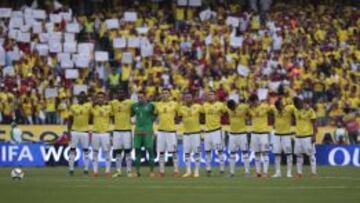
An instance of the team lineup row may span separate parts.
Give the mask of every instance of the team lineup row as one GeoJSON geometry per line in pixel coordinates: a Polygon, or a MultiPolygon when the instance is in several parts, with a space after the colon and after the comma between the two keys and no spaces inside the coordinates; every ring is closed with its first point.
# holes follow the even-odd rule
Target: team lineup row
{"type": "Polygon", "coordinates": [[[295,142],[294,151],[296,158],[297,177],[301,178],[303,174],[304,155],[309,156],[312,175],[316,175],[316,163],[315,152],[313,144],[317,130],[315,112],[307,102],[297,97],[293,98],[293,104],[284,104],[280,97],[272,106],[258,99],[257,95],[251,95],[247,102],[243,101],[237,102],[230,100],[226,103],[218,101],[214,92],[210,91],[207,95],[207,101],[202,104],[194,103],[191,93],[185,92],[183,96],[183,102],[179,103],[171,100],[169,89],[162,89],[161,101],[155,103],[148,101],[144,92],[138,92],[138,103],[128,99],[126,93],[121,91],[117,92],[117,99],[107,102],[105,93],[99,92],[93,102],[88,102],[86,94],[82,93],[77,97],[78,102],[70,107],[70,115],[68,125],[68,130],[71,137],[70,145],[69,168],[70,175],[74,175],[74,165],[76,154],[75,148],[80,144],[84,152],[84,173],[88,174],[90,158],[89,154],[89,126],[93,125],[91,142],[93,151],[93,175],[98,177],[98,153],[101,148],[106,155],[105,174],[111,176],[111,156],[110,152],[111,144],[116,161],[116,171],[112,177],[121,176],[121,165],[125,154],[127,176],[140,176],[140,161],[142,157],[141,148],[144,147],[149,154],[150,176],[155,176],[154,169],[154,131],[153,126],[154,122],[158,122],[156,145],[159,156],[159,173],[161,177],[165,176],[165,152],[172,154],[173,160],[173,176],[179,176],[177,149],[176,124],[181,123],[183,127],[183,141],[186,165],[186,172],[182,177],[199,177],[201,144],[200,134],[204,131],[204,150],[206,154],[206,167],[207,175],[211,177],[211,151],[218,151],[220,164],[220,174],[225,172],[225,163],[223,153],[224,148],[221,121],[222,114],[228,114],[230,123],[229,140],[230,160],[229,158],[230,177],[234,176],[236,155],[240,149],[244,162],[245,176],[250,176],[249,149],[255,152],[256,177],[268,177],[269,161],[269,133],[274,130],[273,149],[275,156],[275,173],[272,177],[281,177],[280,163],[282,153],[286,154],[287,168],[287,177],[292,177],[292,156],[293,151],[291,141],[295,134],[295,142]],[[132,162],[131,153],[133,147],[135,151],[135,160],[136,172],[132,174],[132,162]],[[247,138],[249,124],[251,128],[251,140],[249,145],[247,138]],[[134,136],[132,136],[132,118],[134,118],[135,124],[134,136]],[[195,167],[193,172],[191,166],[191,155],[195,161],[195,167]],[[111,137],[110,124],[114,125],[111,137]],[[203,124],[206,129],[201,129],[203,124]]]}

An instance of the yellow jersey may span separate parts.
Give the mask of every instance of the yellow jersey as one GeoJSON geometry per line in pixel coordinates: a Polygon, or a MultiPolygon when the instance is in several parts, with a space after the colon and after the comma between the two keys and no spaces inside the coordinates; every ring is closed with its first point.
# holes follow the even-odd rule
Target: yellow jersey
{"type": "Polygon", "coordinates": [[[315,111],[311,108],[307,109],[295,110],[296,126],[296,137],[308,137],[313,135],[314,131],[312,121],[314,119],[316,119],[316,115],[315,111]]]}
{"type": "Polygon", "coordinates": [[[280,135],[288,135],[292,133],[291,124],[292,115],[294,114],[295,108],[293,105],[289,105],[285,106],[282,112],[279,111],[275,108],[273,108],[274,118],[275,119],[274,126],[275,134],[280,135]]]}
{"type": "Polygon", "coordinates": [[[114,129],[117,130],[131,130],[131,106],[132,106],[134,102],[132,100],[128,99],[127,100],[121,101],[117,100],[113,100],[111,103],[112,111],[114,115],[114,129]]]}
{"type": "Polygon", "coordinates": [[[69,110],[69,116],[72,116],[73,118],[72,129],[70,130],[79,131],[88,131],[89,129],[89,117],[91,110],[92,106],[90,103],[87,103],[83,104],[72,104],[69,110]]]}
{"type": "Polygon", "coordinates": [[[93,116],[93,131],[98,133],[102,133],[107,132],[110,130],[110,117],[112,114],[111,107],[112,106],[104,104],[106,105],[96,105],[92,108],[91,112],[93,116]]]}
{"type": "Polygon", "coordinates": [[[221,116],[222,114],[227,112],[227,108],[222,102],[218,102],[212,103],[207,102],[203,104],[203,109],[205,116],[205,125],[206,131],[212,131],[221,128],[221,116]]]}
{"type": "Polygon", "coordinates": [[[155,105],[155,111],[159,118],[159,121],[158,130],[163,131],[176,131],[175,121],[175,117],[179,107],[177,102],[173,101],[164,102],[160,101],[162,102],[157,102],[155,105]]]}
{"type": "Polygon", "coordinates": [[[179,116],[183,117],[182,118],[182,123],[184,130],[184,134],[186,134],[197,133],[201,131],[201,127],[199,119],[200,119],[200,113],[203,113],[203,109],[202,105],[196,104],[192,104],[191,106],[183,105],[182,104],[179,108],[179,116]]]}
{"type": "Polygon", "coordinates": [[[246,116],[249,110],[249,106],[246,104],[239,104],[235,110],[233,111],[229,109],[228,110],[229,117],[230,123],[230,132],[233,133],[246,133],[247,131],[246,120],[246,116]]]}
{"type": "Polygon", "coordinates": [[[267,133],[270,131],[268,123],[268,113],[272,111],[272,107],[269,105],[265,103],[262,103],[258,105],[258,106],[250,108],[249,113],[251,117],[252,123],[252,131],[255,133],[267,133]]]}

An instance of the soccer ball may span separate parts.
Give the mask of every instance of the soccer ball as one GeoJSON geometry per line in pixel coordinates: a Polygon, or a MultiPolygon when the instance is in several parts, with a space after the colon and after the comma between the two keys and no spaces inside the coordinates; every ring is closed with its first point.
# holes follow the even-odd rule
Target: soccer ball
{"type": "Polygon", "coordinates": [[[13,168],[15,169],[12,169],[10,174],[12,179],[15,180],[20,180],[24,178],[24,173],[22,169],[18,168],[13,168]]]}

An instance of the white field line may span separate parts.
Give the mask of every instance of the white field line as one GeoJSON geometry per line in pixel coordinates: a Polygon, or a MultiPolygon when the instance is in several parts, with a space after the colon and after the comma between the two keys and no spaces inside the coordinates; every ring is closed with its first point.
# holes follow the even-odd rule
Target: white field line
{"type": "MultiPolygon", "coordinates": [[[[165,190],[163,189],[172,190],[177,190],[181,189],[188,190],[210,190],[212,189],[217,190],[221,189],[232,190],[332,190],[336,189],[336,190],[340,189],[343,190],[356,189],[360,189],[360,186],[335,186],[285,186],[281,187],[277,186],[268,186],[264,187],[258,186],[248,186],[250,187],[242,186],[195,186],[191,185],[173,186],[156,185],[144,186],[140,185],[140,186],[134,188],[130,188],[125,186],[106,185],[105,188],[110,189],[137,189],[135,190],[142,189],[152,189],[156,190],[158,189],[165,190]]],[[[76,185],[73,187],[84,188],[91,188],[91,186],[87,185],[76,185]]]]}

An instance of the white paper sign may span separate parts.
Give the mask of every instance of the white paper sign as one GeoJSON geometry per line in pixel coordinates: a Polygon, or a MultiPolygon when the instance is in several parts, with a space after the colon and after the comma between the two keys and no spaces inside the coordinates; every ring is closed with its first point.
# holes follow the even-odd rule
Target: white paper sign
{"type": "Polygon", "coordinates": [[[49,33],[41,33],[40,32],[39,37],[41,43],[45,43],[48,42],[49,35],[47,34],[49,33]]]}
{"type": "Polygon", "coordinates": [[[236,17],[228,16],[230,17],[227,17],[226,21],[226,25],[229,25],[233,27],[238,27],[239,25],[240,19],[236,17]]]}
{"type": "Polygon", "coordinates": [[[78,51],[79,53],[89,55],[89,56],[92,55],[94,48],[94,44],[92,43],[78,43],[78,51]]]}
{"type": "Polygon", "coordinates": [[[62,37],[62,33],[60,32],[52,32],[48,34],[48,39],[49,43],[55,43],[59,42],[60,44],[62,37]]]}
{"type": "Polygon", "coordinates": [[[34,9],[36,10],[32,10],[32,16],[36,19],[46,19],[46,14],[45,10],[39,9],[34,9]]]}
{"type": "Polygon", "coordinates": [[[234,36],[230,38],[230,46],[235,47],[241,47],[243,42],[243,38],[241,37],[234,37],[234,36]]]}
{"type": "Polygon", "coordinates": [[[40,22],[36,22],[36,21],[32,23],[32,32],[35,33],[39,34],[43,32],[43,28],[42,30],[43,27],[41,23],[40,22]]]}
{"type": "Polygon", "coordinates": [[[266,100],[266,99],[268,95],[268,89],[264,88],[260,88],[257,90],[257,94],[260,101],[265,100],[266,100]]]}
{"type": "Polygon", "coordinates": [[[109,29],[115,29],[119,28],[120,24],[119,26],[119,20],[115,18],[113,19],[108,19],[105,21],[106,25],[106,28],[109,29]]]}
{"type": "Polygon", "coordinates": [[[49,22],[45,24],[45,28],[48,33],[54,32],[55,25],[53,24],[55,23],[49,22]]]}
{"type": "Polygon", "coordinates": [[[213,36],[209,35],[205,38],[205,44],[208,45],[212,44],[212,37],[213,36]]]}
{"type": "Polygon", "coordinates": [[[122,48],[126,47],[126,39],[122,37],[118,37],[120,38],[114,38],[113,41],[113,47],[116,48],[122,48]]]}
{"type": "Polygon", "coordinates": [[[125,12],[124,15],[124,20],[128,22],[135,22],[137,19],[137,13],[135,12],[125,12]]]}
{"type": "Polygon", "coordinates": [[[0,8],[0,18],[10,18],[12,11],[12,9],[10,8],[0,8]]]}
{"type": "Polygon", "coordinates": [[[80,31],[80,25],[77,23],[68,23],[66,26],[66,31],[70,33],[79,33],[80,31]]]}
{"type": "Polygon", "coordinates": [[[37,44],[36,46],[36,50],[37,50],[40,56],[47,56],[49,51],[49,46],[46,44],[37,44]]]}
{"type": "Polygon", "coordinates": [[[199,16],[201,20],[201,21],[205,21],[210,19],[211,17],[212,12],[211,11],[210,9],[207,9],[205,10],[201,12],[200,12],[199,16]]]}
{"type": "Polygon", "coordinates": [[[72,14],[69,12],[61,12],[60,14],[63,20],[66,20],[64,21],[68,22],[72,20],[72,14]]]}
{"type": "Polygon", "coordinates": [[[65,78],[68,79],[75,79],[79,77],[79,73],[78,69],[66,69],[65,72],[65,78]]]}
{"type": "Polygon", "coordinates": [[[134,38],[129,38],[128,41],[128,47],[135,48],[140,46],[140,41],[138,37],[132,37],[134,38]]]}
{"type": "Polygon", "coordinates": [[[149,45],[145,46],[141,46],[141,56],[144,57],[148,57],[153,55],[153,47],[152,45],[149,45]]]}
{"type": "Polygon", "coordinates": [[[50,22],[57,23],[61,23],[62,19],[61,15],[57,14],[50,14],[50,22]]]}
{"type": "Polygon", "coordinates": [[[202,2],[200,1],[202,0],[189,0],[189,6],[196,7],[200,7],[202,2]]]}
{"type": "Polygon", "coordinates": [[[95,60],[100,62],[104,62],[109,60],[109,57],[108,52],[104,51],[96,51],[95,54],[95,60]]]}
{"type": "Polygon", "coordinates": [[[64,59],[60,61],[60,64],[62,68],[73,68],[74,66],[74,62],[71,60],[64,59]]]}
{"type": "Polygon", "coordinates": [[[24,21],[22,17],[12,17],[10,20],[9,24],[9,28],[12,29],[17,28],[21,28],[21,27],[24,23],[24,21]]]}
{"type": "Polygon", "coordinates": [[[83,92],[87,93],[88,87],[87,85],[74,85],[73,88],[73,93],[74,95],[78,95],[82,92],[83,92]]]}
{"type": "Polygon", "coordinates": [[[131,53],[129,52],[124,52],[122,56],[122,63],[125,64],[131,64],[133,62],[133,58],[131,53]]]}
{"type": "Polygon", "coordinates": [[[187,0],[177,0],[177,5],[182,6],[186,6],[187,4],[187,0]]]}
{"type": "Polygon", "coordinates": [[[30,33],[26,32],[27,33],[20,32],[19,34],[18,32],[17,41],[21,42],[25,42],[26,43],[30,42],[31,38],[31,37],[30,33]]]}
{"type": "Polygon", "coordinates": [[[46,88],[45,91],[45,98],[54,98],[58,96],[58,92],[57,88],[46,88]]]}
{"type": "Polygon", "coordinates": [[[19,34],[20,33],[22,33],[18,30],[12,29],[10,31],[9,29],[8,35],[10,39],[17,39],[19,34]]]}
{"type": "Polygon", "coordinates": [[[148,32],[149,28],[147,27],[140,27],[136,28],[136,31],[140,34],[146,34],[148,32]]]}
{"type": "Polygon", "coordinates": [[[57,59],[58,61],[67,60],[71,60],[71,55],[68,53],[57,53],[57,59]]]}
{"type": "Polygon", "coordinates": [[[76,67],[83,68],[89,67],[90,59],[88,55],[80,54],[77,54],[73,55],[73,60],[75,63],[76,67]]]}
{"type": "Polygon", "coordinates": [[[61,42],[53,42],[49,43],[49,49],[50,53],[58,53],[62,52],[62,46],[61,42]]]}
{"type": "Polygon", "coordinates": [[[63,45],[63,49],[65,53],[74,53],[78,50],[75,49],[77,48],[77,44],[74,42],[65,42],[63,45]]]}
{"type": "Polygon", "coordinates": [[[75,42],[75,34],[73,33],[64,33],[64,36],[65,42],[75,42]]]}
{"type": "Polygon", "coordinates": [[[15,71],[13,67],[14,66],[8,66],[4,67],[2,71],[4,76],[9,75],[11,76],[15,75],[15,71]]]}
{"type": "Polygon", "coordinates": [[[11,16],[11,18],[16,17],[21,17],[22,19],[23,15],[23,12],[21,11],[12,11],[11,16]]]}
{"type": "Polygon", "coordinates": [[[31,24],[25,24],[21,26],[20,31],[23,32],[29,32],[32,26],[31,24]]]}
{"type": "Polygon", "coordinates": [[[240,64],[237,66],[237,68],[238,74],[244,76],[248,76],[250,71],[249,68],[240,64]]]}

